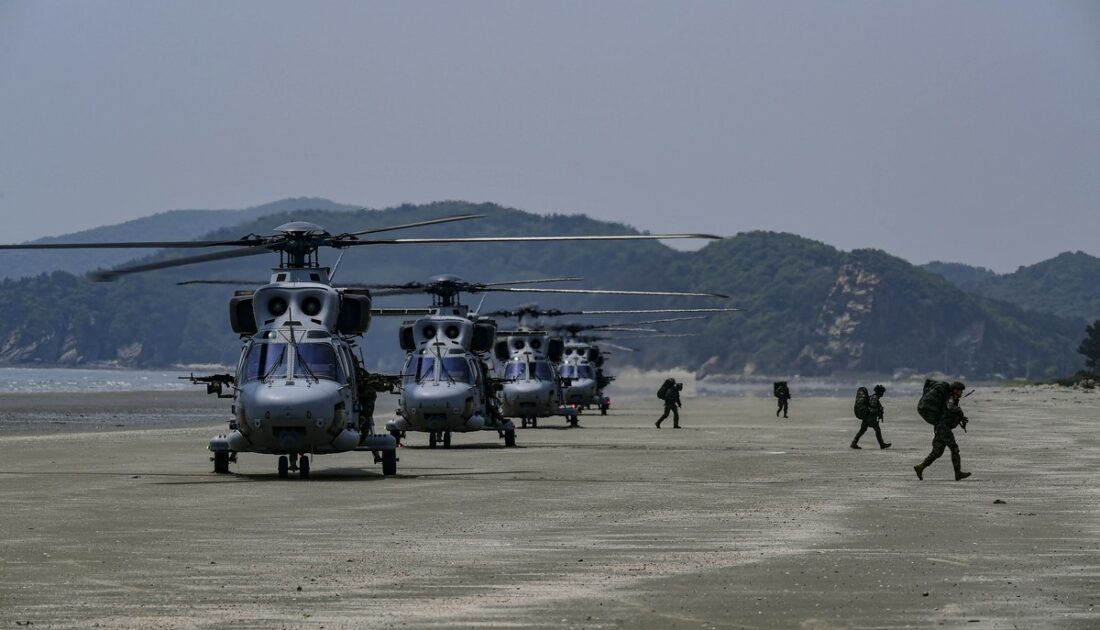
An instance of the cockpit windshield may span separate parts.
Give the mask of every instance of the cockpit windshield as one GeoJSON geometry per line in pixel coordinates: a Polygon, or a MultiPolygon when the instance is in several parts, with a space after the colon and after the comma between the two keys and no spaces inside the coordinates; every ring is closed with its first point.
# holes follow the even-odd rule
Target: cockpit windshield
{"type": "Polygon", "coordinates": [[[545,361],[535,361],[530,364],[533,377],[538,380],[549,381],[554,380],[554,373],[550,363],[545,361]]]}
{"type": "Polygon", "coordinates": [[[286,359],[287,343],[253,343],[248,352],[243,367],[242,382],[247,382],[266,379],[275,376],[281,376],[286,374],[287,363],[286,359]]]}
{"type": "Polygon", "coordinates": [[[432,379],[434,375],[436,358],[428,356],[413,356],[406,367],[403,379],[407,383],[413,382],[418,383],[432,379]]]}
{"type": "Polygon", "coordinates": [[[296,345],[296,376],[307,378],[313,378],[331,380],[337,380],[337,360],[335,351],[330,345],[322,343],[305,343],[296,345]]]}
{"type": "Polygon", "coordinates": [[[560,369],[560,376],[563,378],[577,378],[577,366],[573,365],[562,365],[560,369]]]}
{"type": "Polygon", "coordinates": [[[515,381],[525,379],[526,375],[526,364],[521,362],[510,362],[505,365],[503,378],[507,381],[515,381]]]}
{"type": "Polygon", "coordinates": [[[576,367],[576,378],[580,378],[593,379],[593,374],[592,367],[588,365],[581,365],[576,367]]]}
{"type": "Polygon", "coordinates": [[[468,383],[472,382],[471,374],[469,364],[465,358],[453,357],[444,357],[441,364],[440,377],[443,380],[452,380],[456,382],[468,383]]]}

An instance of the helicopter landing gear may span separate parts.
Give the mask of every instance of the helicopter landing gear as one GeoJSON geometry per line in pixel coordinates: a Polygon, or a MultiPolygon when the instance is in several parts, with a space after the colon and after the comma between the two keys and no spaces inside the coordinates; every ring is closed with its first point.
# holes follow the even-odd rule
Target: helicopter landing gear
{"type": "Polygon", "coordinates": [[[391,476],[396,474],[397,466],[397,458],[395,450],[387,450],[382,452],[382,460],[383,476],[391,476]]]}
{"type": "Polygon", "coordinates": [[[278,471],[278,477],[282,479],[287,479],[288,475],[289,464],[287,455],[279,456],[277,469],[278,471]]]}
{"type": "Polygon", "coordinates": [[[452,435],[450,431],[443,432],[442,441],[444,448],[451,448],[451,439],[452,435]]]}
{"type": "Polygon", "coordinates": [[[601,405],[600,407],[600,411],[601,415],[607,415],[609,407],[606,405],[601,405]]]}
{"type": "Polygon", "coordinates": [[[214,472],[220,474],[225,474],[229,473],[230,454],[226,451],[219,451],[214,453],[213,462],[214,460],[214,472]]]}
{"type": "Polygon", "coordinates": [[[394,431],[390,431],[391,436],[393,436],[396,442],[396,446],[401,446],[401,438],[403,437],[402,432],[397,430],[392,430],[394,431]]]}
{"type": "Polygon", "coordinates": [[[437,433],[433,431],[429,433],[429,448],[433,448],[433,449],[437,447],[437,433]]]}
{"type": "Polygon", "coordinates": [[[301,479],[308,479],[310,475],[310,463],[309,458],[304,455],[300,457],[299,464],[299,474],[301,479]]]}
{"type": "Polygon", "coordinates": [[[514,429],[510,429],[504,432],[505,447],[516,447],[516,437],[514,429]]]}
{"type": "Polygon", "coordinates": [[[575,428],[579,426],[579,419],[578,414],[571,414],[573,415],[567,416],[568,424],[571,427],[575,428]]]}
{"type": "Polygon", "coordinates": [[[297,453],[293,453],[289,455],[289,471],[298,471],[299,469],[298,459],[299,457],[297,453]]]}

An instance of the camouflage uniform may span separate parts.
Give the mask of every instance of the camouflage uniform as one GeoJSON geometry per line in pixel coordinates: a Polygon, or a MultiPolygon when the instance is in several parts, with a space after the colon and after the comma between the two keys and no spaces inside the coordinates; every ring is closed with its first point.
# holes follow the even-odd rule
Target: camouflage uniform
{"type": "Polygon", "coordinates": [[[869,413],[862,421],[861,427],[853,440],[851,444],[852,448],[858,448],[858,442],[868,428],[873,429],[880,448],[884,449],[889,447],[890,443],[884,442],[880,427],[880,421],[884,416],[884,409],[880,399],[881,396],[876,389],[875,394],[871,395],[869,399],[869,413]]]}
{"type": "Polygon", "coordinates": [[[784,418],[788,418],[788,402],[791,398],[790,390],[785,384],[778,389],[778,394],[777,398],[778,402],[778,406],[776,414],[777,418],[781,412],[784,418]]]}
{"type": "Polygon", "coordinates": [[[949,449],[956,480],[960,480],[970,476],[969,472],[962,472],[960,450],[952,430],[961,424],[965,424],[967,420],[959,405],[959,400],[953,393],[947,401],[945,410],[939,422],[934,425],[934,435],[930,454],[915,469],[919,478],[923,479],[923,470],[929,466],[942,455],[945,449],[949,449]]]}
{"type": "Polygon", "coordinates": [[[680,428],[679,421],[678,407],[682,406],[679,393],[682,385],[677,384],[667,390],[664,400],[665,404],[663,415],[657,420],[656,425],[659,429],[661,424],[668,416],[671,412],[673,414],[674,428],[680,428]]]}

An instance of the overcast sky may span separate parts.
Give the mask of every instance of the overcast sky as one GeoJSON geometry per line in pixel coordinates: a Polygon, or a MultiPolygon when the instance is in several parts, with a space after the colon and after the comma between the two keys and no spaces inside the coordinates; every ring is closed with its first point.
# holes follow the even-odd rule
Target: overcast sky
{"type": "Polygon", "coordinates": [[[17,241],[113,223],[169,209],[245,207],[290,196],[319,196],[374,207],[448,199],[491,201],[535,212],[585,213],[655,231],[703,230],[729,234],[758,228],[794,232],[844,248],[877,247],[919,263],[938,258],[1010,270],[1073,249],[1100,255],[1100,3],[1096,2],[341,2],[0,2],[0,241],[17,241]]]}

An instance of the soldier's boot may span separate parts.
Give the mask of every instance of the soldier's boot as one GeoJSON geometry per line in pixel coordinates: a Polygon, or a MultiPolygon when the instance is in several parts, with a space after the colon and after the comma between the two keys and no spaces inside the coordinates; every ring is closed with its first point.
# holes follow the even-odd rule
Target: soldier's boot
{"type": "Polygon", "coordinates": [[[887,449],[891,447],[892,443],[888,443],[882,442],[884,443],[880,443],[880,449],[887,449]]]}
{"type": "Polygon", "coordinates": [[[860,449],[861,451],[861,448],[854,439],[850,444],[850,448],[855,449],[860,449]]]}
{"type": "Polygon", "coordinates": [[[965,472],[961,470],[961,466],[955,466],[955,480],[958,481],[965,479],[971,476],[971,472],[965,472]]]}
{"type": "Polygon", "coordinates": [[[914,469],[919,480],[923,480],[923,472],[927,466],[923,463],[914,466],[914,469]]]}
{"type": "Polygon", "coordinates": [[[661,420],[659,420],[655,422],[655,427],[659,429],[661,426],[661,420]]]}
{"type": "Polygon", "coordinates": [[[673,428],[675,429],[679,429],[682,427],[678,424],[674,424],[673,428]]]}

